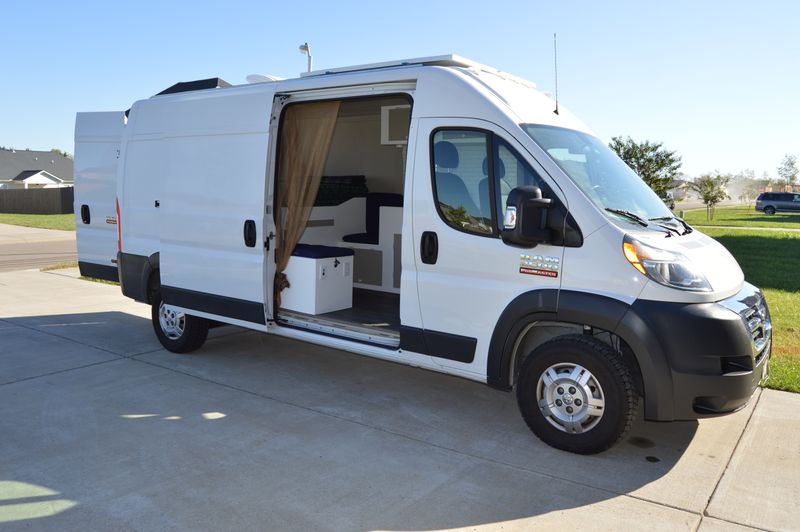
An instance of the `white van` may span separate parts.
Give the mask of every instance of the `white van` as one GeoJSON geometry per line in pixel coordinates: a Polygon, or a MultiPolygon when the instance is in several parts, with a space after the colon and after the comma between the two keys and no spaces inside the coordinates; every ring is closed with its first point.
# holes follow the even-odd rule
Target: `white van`
{"type": "Polygon", "coordinates": [[[766,302],[723,246],[677,219],[657,196],[580,121],[526,81],[453,55],[311,72],[294,79],[230,86],[218,79],[177,84],[160,95],[135,102],[127,113],[78,113],[75,136],[76,211],[80,267],[85,276],[120,279],[123,294],[152,306],[154,331],[165,348],[182,354],[202,347],[210,324],[227,323],[463,377],[516,393],[522,415],[533,432],[551,446],[579,453],[596,453],[616,443],[630,427],[641,401],[646,420],[683,420],[735,411],[744,406],[766,373],[771,350],[771,324],[766,302]]]}

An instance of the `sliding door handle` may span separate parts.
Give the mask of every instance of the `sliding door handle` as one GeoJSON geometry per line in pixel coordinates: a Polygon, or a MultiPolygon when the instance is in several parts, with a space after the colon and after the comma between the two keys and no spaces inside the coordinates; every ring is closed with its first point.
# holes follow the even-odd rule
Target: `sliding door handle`
{"type": "Polygon", "coordinates": [[[255,221],[251,220],[246,220],[244,223],[243,234],[245,245],[248,247],[255,247],[257,238],[256,226],[255,221]]]}

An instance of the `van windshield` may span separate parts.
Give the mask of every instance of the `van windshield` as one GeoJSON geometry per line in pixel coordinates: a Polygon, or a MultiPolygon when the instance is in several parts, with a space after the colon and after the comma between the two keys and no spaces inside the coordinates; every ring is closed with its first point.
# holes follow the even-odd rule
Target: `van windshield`
{"type": "MultiPolygon", "coordinates": [[[[665,219],[671,219],[673,215],[663,202],[641,178],[632,170],[608,147],[596,137],[577,131],[558,127],[534,124],[520,124],[527,133],[558,165],[607,216],[619,221],[621,212],[631,213],[643,221],[665,219]]],[[[623,215],[629,222],[633,217],[623,215]]]]}

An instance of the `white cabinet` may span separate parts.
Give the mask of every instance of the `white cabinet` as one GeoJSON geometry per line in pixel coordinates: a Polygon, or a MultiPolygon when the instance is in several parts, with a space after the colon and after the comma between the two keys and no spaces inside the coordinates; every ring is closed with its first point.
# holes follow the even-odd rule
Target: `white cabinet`
{"type": "Polygon", "coordinates": [[[290,287],[285,289],[281,292],[281,305],[283,309],[315,315],[336,311],[352,307],[353,283],[353,260],[352,251],[344,249],[351,254],[347,255],[318,258],[302,256],[292,256],[285,271],[290,287]]]}

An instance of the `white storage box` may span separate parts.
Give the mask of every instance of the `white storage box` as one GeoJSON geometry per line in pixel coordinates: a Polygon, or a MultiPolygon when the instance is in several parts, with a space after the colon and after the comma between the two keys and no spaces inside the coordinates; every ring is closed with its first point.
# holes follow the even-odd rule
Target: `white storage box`
{"type": "Polygon", "coordinates": [[[281,305],[283,309],[316,315],[352,307],[353,283],[353,250],[345,248],[298,244],[284,271],[291,286],[281,291],[281,305]]]}

